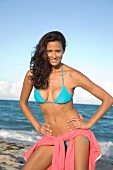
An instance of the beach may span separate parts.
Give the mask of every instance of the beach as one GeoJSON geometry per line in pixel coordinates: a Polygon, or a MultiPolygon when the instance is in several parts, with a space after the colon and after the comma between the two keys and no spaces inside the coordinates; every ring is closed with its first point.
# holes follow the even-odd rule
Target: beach
{"type": "MultiPolygon", "coordinates": [[[[31,146],[32,145],[27,144],[12,142],[5,141],[1,139],[0,142],[0,170],[21,170],[25,162],[23,158],[22,157],[25,153],[31,146]]],[[[97,161],[96,170],[113,170],[113,162],[111,161],[100,159],[97,161]]]]}
{"type": "Polygon", "coordinates": [[[21,143],[17,143],[11,142],[0,140],[0,170],[21,170],[25,162],[23,158],[22,157],[25,153],[31,146],[30,145],[26,145],[21,143]]]}

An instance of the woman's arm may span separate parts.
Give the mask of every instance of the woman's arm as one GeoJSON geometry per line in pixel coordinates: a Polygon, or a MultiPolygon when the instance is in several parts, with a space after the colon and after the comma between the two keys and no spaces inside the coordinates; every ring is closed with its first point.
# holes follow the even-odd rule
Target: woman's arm
{"type": "MultiPolygon", "coordinates": [[[[72,76],[74,81],[75,81],[75,85],[77,88],[77,86],[82,88],[86,90],[96,97],[102,101],[102,103],[99,108],[96,112],[84,125],[80,125],[80,121],[78,121],[75,123],[85,129],[90,128],[105,114],[112,105],[113,103],[113,97],[103,89],[91,81],[91,80],[81,73],[77,71],[74,72],[72,76]]],[[[72,122],[72,120],[68,121],[71,122],[72,122]]],[[[79,126],[75,127],[78,128],[78,127],[79,126]]]]}
{"type": "Polygon", "coordinates": [[[51,132],[50,125],[49,125],[45,123],[42,125],[40,125],[38,121],[36,119],[28,105],[28,100],[30,95],[33,88],[33,85],[30,79],[30,77],[32,74],[30,70],[29,70],[26,75],[24,79],[24,81],[21,93],[20,100],[20,107],[22,110],[22,111],[26,117],[36,130],[38,132],[42,134],[49,135],[51,135],[51,132]]]}
{"type": "Polygon", "coordinates": [[[25,78],[24,79],[23,85],[20,98],[20,107],[22,110],[22,111],[26,117],[37,131],[39,131],[40,125],[32,113],[32,112],[28,105],[28,100],[30,95],[33,88],[33,86],[31,80],[28,78],[32,75],[30,69],[26,74],[25,78]]]}

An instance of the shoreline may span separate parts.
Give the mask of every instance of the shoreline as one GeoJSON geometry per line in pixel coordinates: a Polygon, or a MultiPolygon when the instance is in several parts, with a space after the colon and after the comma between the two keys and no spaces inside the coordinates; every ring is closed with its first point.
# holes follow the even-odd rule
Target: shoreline
{"type": "MultiPolygon", "coordinates": [[[[25,161],[22,157],[31,146],[30,144],[24,144],[17,142],[13,142],[7,141],[0,139],[0,170],[21,170],[25,162],[25,161]]],[[[104,159],[101,158],[97,161],[96,166],[96,170],[113,170],[113,161],[111,161],[104,159]]]]}

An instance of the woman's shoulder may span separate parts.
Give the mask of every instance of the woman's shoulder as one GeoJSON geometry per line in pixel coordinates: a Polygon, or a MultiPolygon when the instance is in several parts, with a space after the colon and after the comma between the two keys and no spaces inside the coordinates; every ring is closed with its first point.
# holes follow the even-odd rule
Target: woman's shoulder
{"type": "Polygon", "coordinates": [[[83,74],[78,70],[65,64],[63,64],[63,68],[64,72],[68,72],[72,75],[74,75],[77,74],[75,75],[83,74]]]}
{"type": "Polygon", "coordinates": [[[33,75],[33,71],[29,69],[26,73],[26,77],[29,77],[33,75]]]}
{"type": "Polygon", "coordinates": [[[30,84],[32,84],[32,74],[33,76],[32,70],[28,70],[26,73],[24,81],[30,84]]]}
{"type": "Polygon", "coordinates": [[[76,69],[69,66],[65,64],[64,65],[64,72],[65,72],[69,73],[67,74],[69,78],[70,77],[73,81],[76,81],[76,83],[81,81],[87,78],[87,76],[83,74],[83,73],[76,69]]]}

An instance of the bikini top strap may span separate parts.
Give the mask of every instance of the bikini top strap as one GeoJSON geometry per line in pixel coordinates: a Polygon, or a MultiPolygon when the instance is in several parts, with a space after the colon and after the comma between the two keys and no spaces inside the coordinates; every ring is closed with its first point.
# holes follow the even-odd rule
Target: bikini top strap
{"type": "Polygon", "coordinates": [[[62,71],[61,69],[62,73],[62,83],[64,86],[64,73],[63,68],[63,64],[61,65],[62,71]]]}

